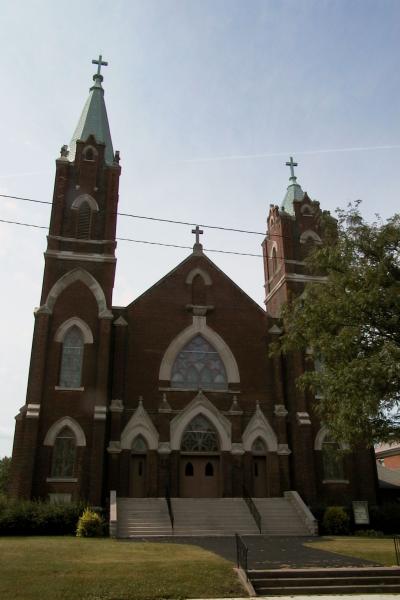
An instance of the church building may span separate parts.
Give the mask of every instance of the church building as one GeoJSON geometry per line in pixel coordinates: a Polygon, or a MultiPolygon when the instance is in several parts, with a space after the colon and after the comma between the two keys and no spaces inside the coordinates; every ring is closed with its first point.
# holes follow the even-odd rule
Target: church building
{"type": "Polygon", "coordinates": [[[119,151],[114,151],[106,110],[100,56],[94,82],[69,146],[63,146],[56,164],[54,192],[45,259],[40,305],[36,311],[26,402],[17,416],[13,451],[11,492],[14,497],[70,501],[83,500],[95,506],[105,506],[112,491],[120,498],[279,498],[294,490],[308,506],[348,504],[353,500],[376,502],[376,468],[373,454],[367,449],[341,454],[341,442],[330,437],[328,423],[321,423],[313,409],[315,397],[296,388],[296,379],[313,361],[301,353],[271,358],[268,345],[282,333],[278,319],[283,303],[293,294],[300,294],[307,282],[325,279],[305,270],[304,259],[311,246],[324,243],[320,205],[303,192],[294,173],[295,163],[290,159],[291,175],[283,203],[270,205],[263,248],[265,293],[265,309],[261,308],[204,253],[197,226],[193,250],[183,261],[127,306],[113,306],[119,180],[121,171],[119,151]]]}

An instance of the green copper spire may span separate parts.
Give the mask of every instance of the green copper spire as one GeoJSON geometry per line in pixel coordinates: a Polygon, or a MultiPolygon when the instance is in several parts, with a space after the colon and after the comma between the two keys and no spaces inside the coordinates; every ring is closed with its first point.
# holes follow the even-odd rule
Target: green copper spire
{"type": "Polygon", "coordinates": [[[298,163],[293,161],[293,157],[290,157],[290,161],[286,162],[286,166],[289,166],[290,168],[291,175],[289,179],[290,182],[281,207],[284,211],[294,216],[294,210],[293,201],[297,200],[301,201],[304,197],[304,193],[301,187],[297,182],[297,178],[294,174],[294,167],[298,166],[298,163]]]}
{"type": "Polygon", "coordinates": [[[104,90],[102,86],[103,77],[100,72],[102,66],[107,66],[108,62],[102,61],[102,56],[100,55],[98,60],[92,60],[92,63],[98,65],[97,72],[93,76],[94,84],[90,89],[90,93],[84,107],[70,144],[69,159],[73,161],[75,158],[77,140],[86,141],[90,135],[94,136],[97,142],[105,144],[105,162],[112,165],[114,161],[114,155],[110,131],[104,97],[104,90]]]}

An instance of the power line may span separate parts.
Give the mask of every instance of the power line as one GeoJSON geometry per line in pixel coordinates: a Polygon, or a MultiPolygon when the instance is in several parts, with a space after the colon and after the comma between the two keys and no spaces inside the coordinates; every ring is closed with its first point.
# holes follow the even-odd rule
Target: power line
{"type": "MultiPolygon", "coordinates": [[[[188,246],[148,241],[150,240],[140,240],[129,238],[120,237],[116,237],[116,240],[120,241],[124,241],[133,243],[137,243],[160,246],[166,247],[170,247],[182,249],[187,249],[192,250],[192,246],[188,246]]],[[[260,254],[246,253],[235,251],[230,251],[215,249],[203,249],[208,252],[228,254],[244,256],[257,257],[264,257],[260,254]]],[[[0,223],[10,224],[34,228],[39,229],[48,229],[48,226],[42,226],[23,222],[0,219],[0,223]]]]}
{"type": "MultiPolygon", "coordinates": [[[[117,212],[116,214],[120,216],[153,221],[190,226],[194,226],[198,225],[205,228],[248,234],[257,235],[261,235],[265,237],[266,233],[249,230],[240,229],[228,227],[204,224],[169,219],[139,215],[128,213],[117,212]]],[[[41,204],[52,205],[52,202],[33,199],[29,198],[10,195],[0,194],[0,197],[35,203],[41,204]]]]}

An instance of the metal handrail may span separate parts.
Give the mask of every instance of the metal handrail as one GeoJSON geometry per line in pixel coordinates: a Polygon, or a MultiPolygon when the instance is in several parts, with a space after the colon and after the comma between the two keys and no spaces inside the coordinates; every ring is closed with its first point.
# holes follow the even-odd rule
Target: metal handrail
{"type": "Polygon", "coordinates": [[[243,485],[243,498],[245,501],[258,527],[259,531],[260,535],[262,531],[262,518],[253,500],[248,492],[247,488],[243,485]]]}
{"type": "Polygon", "coordinates": [[[241,568],[245,572],[247,578],[248,564],[248,548],[238,533],[235,533],[236,547],[237,569],[241,568]]]}
{"type": "Polygon", "coordinates": [[[168,509],[171,525],[172,529],[174,529],[174,515],[171,500],[169,489],[168,486],[165,491],[165,497],[168,509]]]}
{"type": "Polygon", "coordinates": [[[393,540],[394,542],[396,558],[397,565],[400,565],[400,537],[398,536],[394,536],[393,540]]]}

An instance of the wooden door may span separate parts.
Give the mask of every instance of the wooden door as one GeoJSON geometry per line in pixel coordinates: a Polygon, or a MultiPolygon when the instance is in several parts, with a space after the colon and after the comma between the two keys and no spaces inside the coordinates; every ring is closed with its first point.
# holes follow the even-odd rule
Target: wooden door
{"type": "Polygon", "coordinates": [[[220,491],[219,456],[185,456],[181,457],[180,468],[180,497],[205,497],[220,497],[220,491]]]}
{"type": "Polygon", "coordinates": [[[254,497],[267,497],[268,495],[267,477],[266,460],[266,456],[253,456],[253,493],[254,497]]]}
{"type": "Polygon", "coordinates": [[[146,455],[132,455],[131,460],[130,485],[130,497],[134,497],[139,498],[146,496],[146,455]]]}

